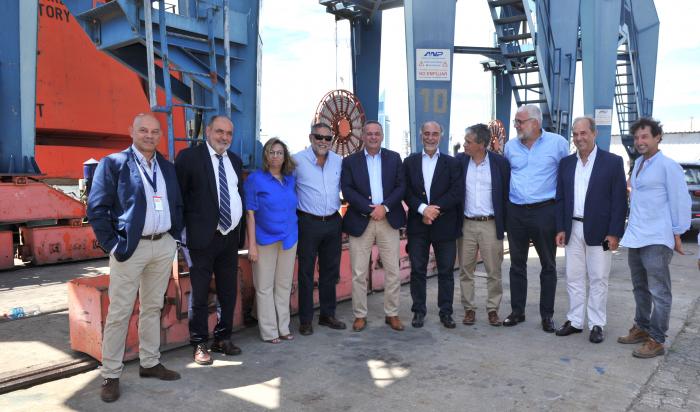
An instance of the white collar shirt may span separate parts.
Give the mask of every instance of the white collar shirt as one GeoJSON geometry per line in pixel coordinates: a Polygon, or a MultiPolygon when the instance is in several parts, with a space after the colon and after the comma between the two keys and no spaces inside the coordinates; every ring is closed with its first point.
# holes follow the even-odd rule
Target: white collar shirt
{"type": "MultiPolygon", "coordinates": [[[[242,200],[239,194],[238,187],[238,177],[228,156],[228,151],[224,151],[222,155],[222,160],[224,167],[230,200],[231,225],[225,230],[219,226],[218,229],[224,236],[236,228],[242,217],[242,200]]],[[[217,190],[217,197],[220,203],[219,163],[220,161],[215,150],[207,142],[207,147],[213,167],[215,179],[215,183],[217,190]]]]}
{"type": "Polygon", "coordinates": [[[142,236],[164,233],[170,230],[171,226],[170,212],[165,181],[162,170],[158,165],[157,156],[154,154],[150,164],[134,145],[132,145],[132,152],[136,160],[143,187],[146,200],[146,215],[142,232],[142,236]],[[156,197],[160,198],[161,210],[156,210],[155,205],[156,197]],[[151,186],[148,180],[154,181],[157,191],[151,186]],[[155,175],[155,181],[152,179],[155,175]]]}
{"type": "Polygon", "coordinates": [[[492,197],[492,180],[489,157],[487,153],[481,163],[477,164],[471,156],[469,162],[465,179],[465,216],[470,217],[475,217],[494,216],[494,211],[492,197]]]}
{"type": "Polygon", "coordinates": [[[366,149],[364,150],[368,172],[369,178],[371,197],[371,204],[382,204],[383,200],[382,167],[381,150],[374,155],[369,154],[366,149]]]}
{"type": "Polygon", "coordinates": [[[597,144],[588,157],[586,164],[584,165],[579,154],[577,152],[577,160],[575,172],[574,189],[574,203],[573,216],[582,218],[584,217],[585,201],[588,187],[593,167],[597,153],[597,144]]]}

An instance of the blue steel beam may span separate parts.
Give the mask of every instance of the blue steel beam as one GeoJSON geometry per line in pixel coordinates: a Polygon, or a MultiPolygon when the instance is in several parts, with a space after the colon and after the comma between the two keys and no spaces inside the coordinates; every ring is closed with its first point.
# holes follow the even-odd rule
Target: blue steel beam
{"type": "Polygon", "coordinates": [[[653,103],[655,88],[655,79],[657,62],[659,29],[659,19],[654,5],[653,0],[626,0],[631,3],[631,7],[633,19],[633,24],[630,28],[630,35],[633,41],[633,46],[636,53],[636,69],[638,84],[639,114],[644,117],[651,117],[653,112],[653,103]]]}
{"type": "Polygon", "coordinates": [[[547,46],[542,51],[543,59],[537,62],[542,68],[540,72],[544,72],[549,86],[550,94],[548,102],[552,128],[558,133],[568,139],[570,134],[571,119],[576,71],[580,0],[550,0],[537,2],[537,16],[538,20],[537,33],[538,46],[542,42],[548,42],[547,46]]]}
{"type": "Polygon", "coordinates": [[[2,0],[0,4],[0,22],[6,35],[0,50],[0,125],[0,175],[32,175],[41,174],[35,160],[35,152],[36,68],[38,16],[38,1],[2,0]]]}
{"type": "Polygon", "coordinates": [[[354,94],[358,97],[363,107],[367,120],[378,120],[381,42],[382,12],[378,10],[369,21],[362,18],[357,18],[351,21],[351,45],[354,94]]]}
{"type": "Polygon", "coordinates": [[[618,37],[622,0],[606,0],[602,1],[584,1],[581,5],[581,26],[583,73],[584,107],[585,113],[596,118],[598,128],[597,143],[602,149],[609,150],[610,145],[615,83],[615,70],[617,59],[618,37]]]}
{"type": "Polygon", "coordinates": [[[456,0],[435,0],[431,1],[413,0],[404,0],[406,40],[406,49],[409,109],[409,118],[411,138],[411,151],[416,152],[421,151],[423,147],[420,135],[420,126],[427,121],[436,121],[442,126],[443,134],[439,149],[444,153],[450,153],[449,142],[451,96],[456,0]]]}

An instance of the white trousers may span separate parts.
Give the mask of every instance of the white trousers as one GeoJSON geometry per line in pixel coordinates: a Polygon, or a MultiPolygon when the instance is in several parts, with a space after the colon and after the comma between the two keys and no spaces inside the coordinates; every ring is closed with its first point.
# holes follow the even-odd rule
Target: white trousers
{"type": "Polygon", "coordinates": [[[569,241],[565,248],[567,290],[569,297],[570,306],[567,316],[573,327],[583,329],[584,321],[587,314],[589,330],[596,326],[604,327],[606,323],[606,311],[608,288],[608,281],[611,265],[612,255],[610,251],[603,251],[602,245],[592,246],[586,245],[583,232],[583,223],[575,220],[572,223],[572,229],[569,241]],[[586,292],[586,281],[589,285],[588,298],[586,292]]]}

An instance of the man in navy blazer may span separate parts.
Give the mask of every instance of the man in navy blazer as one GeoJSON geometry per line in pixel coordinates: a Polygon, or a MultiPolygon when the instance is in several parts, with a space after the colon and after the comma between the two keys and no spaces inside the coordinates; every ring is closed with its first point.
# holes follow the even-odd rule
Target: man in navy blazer
{"type": "Polygon", "coordinates": [[[559,337],[582,332],[586,316],[590,331],[589,339],[593,344],[604,341],[604,329],[606,322],[606,308],[608,288],[608,280],[611,264],[611,251],[616,250],[623,234],[627,209],[626,184],[622,158],[595,146],[596,128],[594,119],[586,116],[575,119],[573,126],[573,140],[578,152],[561,159],[559,167],[556,197],[557,203],[556,223],[557,229],[556,242],[559,247],[565,247],[567,287],[570,304],[566,323],[555,333],[559,337]],[[586,277],[589,284],[588,298],[586,302],[586,277]]]}
{"type": "Polygon", "coordinates": [[[139,327],[139,350],[140,364],[139,373],[141,377],[156,377],[163,380],[175,380],[180,378],[179,373],[166,369],[160,362],[160,315],[182,227],[182,201],[173,165],[156,151],[161,135],[160,123],[152,114],[138,114],[129,129],[133,144],[128,149],[105,157],[98,163],[88,200],[87,215],[101,247],[110,254],[109,307],[103,334],[101,374],[103,378],[101,397],[104,402],[113,402],[119,398],[119,378],[122,373],[126,334],[137,294],[140,298],[139,327]]]}
{"type": "Polygon", "coordinates": [[[426,311],[426,287],[429,250],[432,244],[438,271],[438,305],[441,324],[450,329],[456,326],[453,319],[454,267],[456,256],[456,240],[461,234],[461,215],[460,208],[464,195],[464,186],[461,181],[461,170],[458,160],[438,150],[443,131],[441,125],[434,121],[427,121],[421,127],[421,136],[424,149],[421,153],[415,153],[404,159],[404,167],[406,178],[406,189],[404,200],[408,206],[407,227],[408,242],[407,247],[411,265],[411,293],[413,304],[411,309],[414,314],[412,321],[412,327],[423,327],[426,311]]]}
{"type": "Polygon", "coordinates": [[[363,128],[362,140],[364,144],[364,149],[343,159],[341,175],[341,189],[348,206],[342,223],[343,231],[349,235],[349,245],[353,279],[352,296],[354,317],[353,330],[358,332],[366,328],[367,304],[367,277],[373,244],[376,242],[385,272],[384,303],[385,323],[398,332],[404,329],[398,314],[399,310],[400,280],[399,276],[400,238],[399,230],[405,223],[405,213],[402,203],[405,187],[404,173],[402,163],[398,153],[381,147],[383,132],[381,125],[375,121],[367,121],[363,128]]]}
{"type": "Polygon", "coordinates": [[[464,152],[456,156],[462,168],[461,182],[465,190],[460,209],[463,213],[462,236],[458,242],[460,262],[460,280],[461,298],[465,312],[463,324],[472,325],[476,322],[474,294],[474,274],[476,267],[477,251],[481,255],[487,274],[487,298],[486,307],[489,324],[493,326],[501,326],[498,311],[502,296],[502,280],[503,244],[510,175],[510,167],[508,162],[502,155],[486,150],[492,137],[487,125],[477,124],[465,129],[464,152]]]}
{"type": "Polygon", "coordinates": [[[192,289],[192,313],[189,324],[190,338],[195,364],[209,365],[214,362],[209,350],[227,355],[238,355],[242,350],[231,342],[233,317],[237,293],[238,250],[242,242],[245,231],[241,230],[243,213],[243,180],[241,159],[229,149],[235,128],[228,117],[219,114],[209,120],[206,130],[206,143],[181,151],[174,162],[184,202],[184,216],[186,231],[185,241],[191,257],[190,277],[192,289]],[[219,320],[213,331],[214,342],[208,348],[209,332],[208,319],[209,307],[208,298],[212,274],[215,280],[217,298],[221,311],[219,320]]]}

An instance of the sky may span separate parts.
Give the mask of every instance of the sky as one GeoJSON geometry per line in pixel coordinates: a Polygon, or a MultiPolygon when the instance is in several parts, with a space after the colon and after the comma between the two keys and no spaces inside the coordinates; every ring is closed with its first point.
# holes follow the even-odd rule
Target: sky
{"type": "MultiPolygon", "coordinates": [[[[308,142],[308,129],[319,102],[326,93],[335,89],[352,90],[349,25],[347,21],[337,21],[316,1],[279,1],[267,0],[262,3],[260,33],[263,46],[261,92],[261,141],[276,135],[287,142],[293,151],[303,149],[308,142]]],[[[665,132],[698,131],[700,127],[700,26],[696,21],[700,13],[700,0],[657,0],[655,4],[660,22],[660,32],[654,110],[654,116],[663,122],[665,132]]],[[[380,72],[380,89],[386,92],[386,111],[391,120],[391,149],[402,152],[402,132],[408,129],[408,107],[403,8],[383,12],[382,54],[380,72]]],[[[453,76],[450,134],[454,140],[461,140],[464,128],[471,124],[491,121],[491,74],[483,71],[480,62],[485,60],[484,56],[455,55],[452,68],[453,76]]],[[[486,1],[462,0],[457,2],[455,33],[455,46],[491,46],[494,29],[486,1]]],[[[578,69],[574,116],[583,115],[582,77],[578,69]]],[[[618,129],[614,120],[613,133],[618,129]]]]}

